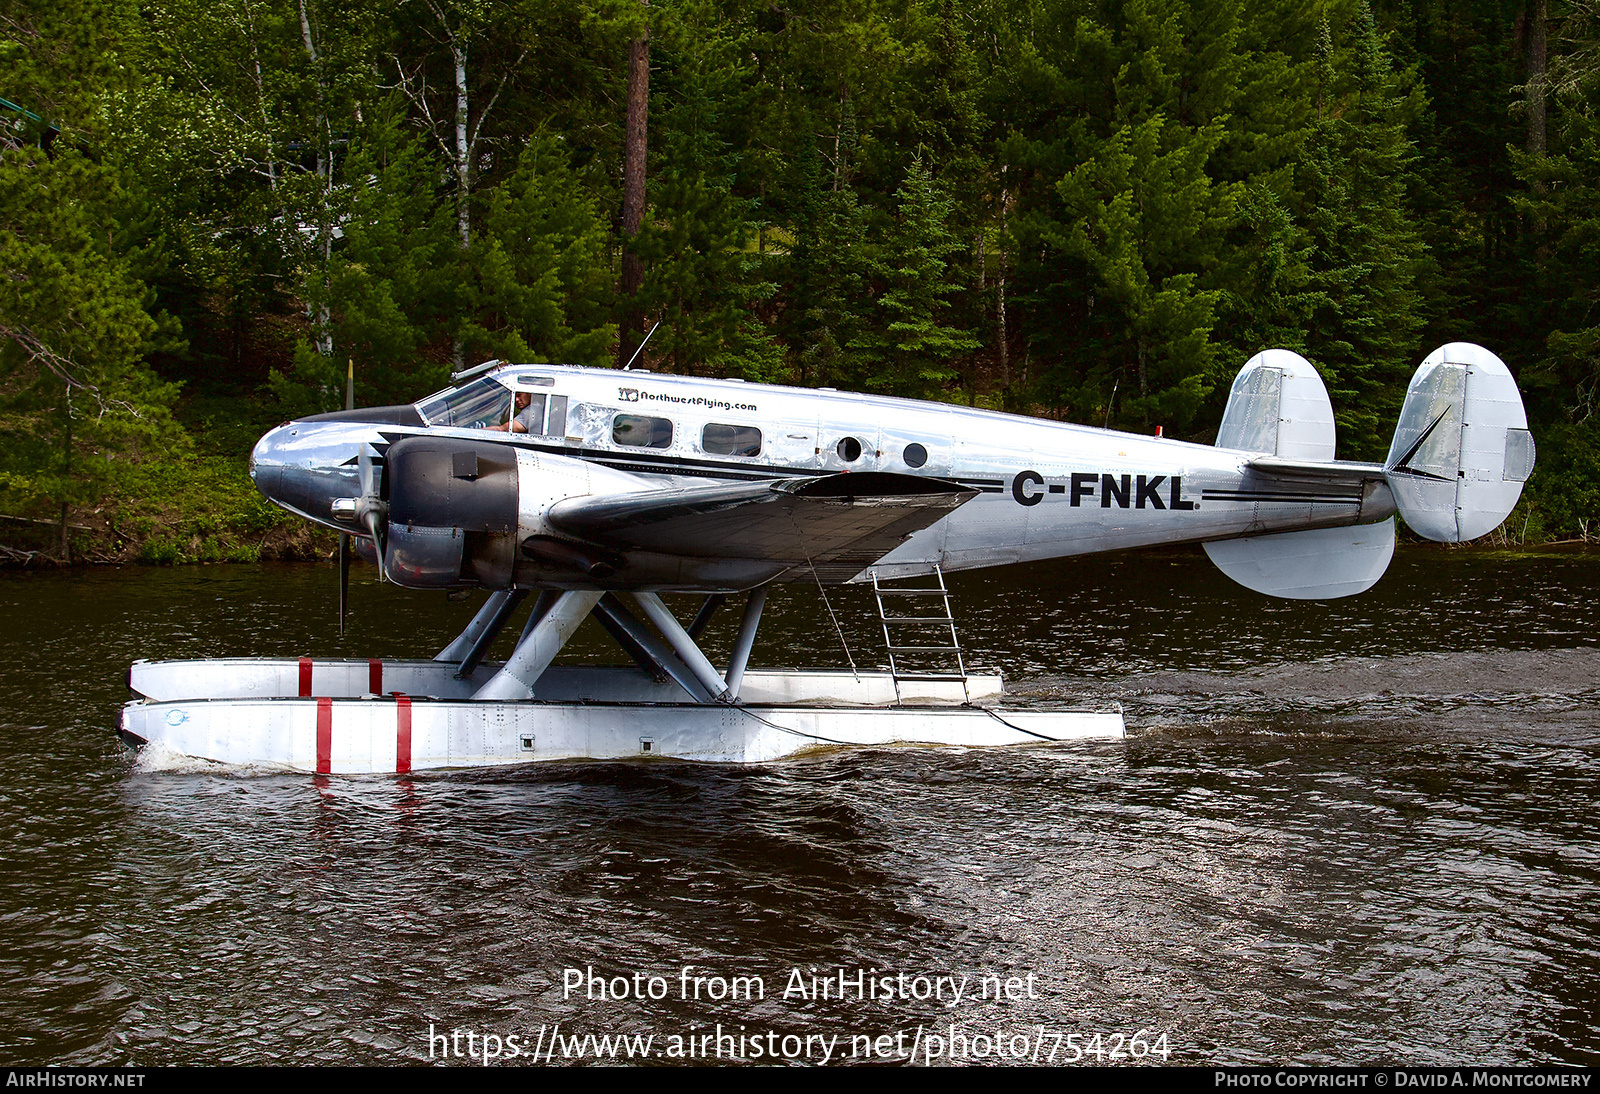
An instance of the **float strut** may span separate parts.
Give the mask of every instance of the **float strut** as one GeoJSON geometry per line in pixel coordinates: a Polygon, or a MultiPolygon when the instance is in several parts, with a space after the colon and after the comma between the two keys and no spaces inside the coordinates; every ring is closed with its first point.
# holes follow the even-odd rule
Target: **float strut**
{"type": "Polygon", "coordinates": [[[634,662],[637,667],[657,684],[665,683],[670,677],[659,661],[621,625],[611,609],[615,604],[618,611],[623,609],[612,598],[603,597],[593,613],[595,618],[634,662]]]}
{"type": "Polygon", "coordinates": [[[729,689],[719,673],[656,593],[639,592],[631,594],[642,610],[667,640],[673,650],[715,700],[729,699],[729,689]]]}
{"type": "Polygon", "coordinates": [[[504,667],[475,693],[473,698],[480,700],[525,700],[533,697],[535,683],[599,601],[600,592],[576,591],[561,594],[560,598],[519,643],[504,667]]]}
{"type": "Polygon", "coordinates": [[[479,635],[511,594],[509,590],[492,592],[477,613],[458,636],[432,659],[437,661],[461,662],[479,635]]]}
{"type": "Polygon", "coordinates": [[[527,596],[527,590],[512,590],[502,602],[464,655],[454,676],[458,679],[468,679],[477,668],[488,648],[498,636],[513,613],[527,596]]]}
{"type": "Polygon", "coordinates": [[[732,699],[736,701],[740,693],[743,677],[753,646],[768,591],[767,587],[762,586],[749,593],[726,677],[727,688],[732,699]]]}
{"type": "Polygon", "coordinates": [[[526,638],[560,598],[560,592],[556,590],[546,589],[541,591],[525,623],[518,641],[526,638]]]}
{"type": "Polygon", "coordinates": [[[695,617],[686,630],[689,637],[697,641],[715,613],[727,599],[726,594],[709,594],[705,599],[695,617]]]}
{"type": "Polygon", "coordinates": [[[615,595],[607,593],[595,611],[608,617],[612,623],[624,632],[632,642],[637,643],[696,702],[705,703],[714,700],[723,688],[713,693],[675,656],[670,648],[652,633],[622,605],[615,595]]]}

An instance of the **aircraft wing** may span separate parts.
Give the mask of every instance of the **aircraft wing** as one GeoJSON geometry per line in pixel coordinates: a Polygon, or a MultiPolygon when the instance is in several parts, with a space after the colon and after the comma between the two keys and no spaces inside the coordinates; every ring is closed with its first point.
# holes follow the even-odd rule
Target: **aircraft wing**
{"type": "Polygon", "coordinates": [[[779,566],[777,580],[817,579],[834,584],[854,577],[914,533],[933,524],[975,496],[978,492],[942,480],[879,472],[866,472],[737,484],[574,497],[555,503],[545,516],[551,526],[562,532],[621,553],[644,552],[682,557],[745,560],[779,566]]]}

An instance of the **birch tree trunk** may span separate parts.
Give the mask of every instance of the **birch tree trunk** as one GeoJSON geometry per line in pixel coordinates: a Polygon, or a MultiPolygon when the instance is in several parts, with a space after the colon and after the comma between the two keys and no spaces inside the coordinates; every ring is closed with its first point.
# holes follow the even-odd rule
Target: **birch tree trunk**
{"type": "Polygon", "coordinates": [[[315,38],[305,0],[299,0],[297,4],[304,48],[313,70],[317,90],[315,128],[317,135],[316,160],[317,189],[315,201],[316,232],[315,257],[319,265],[320,292],[311,316],[314,325],[316,346],[319,354],[331,358],[333,351],[328,285],[333,237],[331,194],[333,162],[332,136],[325,71],[315,38]]]}

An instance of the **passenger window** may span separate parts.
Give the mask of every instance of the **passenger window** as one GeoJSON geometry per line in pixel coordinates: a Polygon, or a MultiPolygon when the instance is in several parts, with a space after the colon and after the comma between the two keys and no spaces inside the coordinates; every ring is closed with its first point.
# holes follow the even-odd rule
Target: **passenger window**
{"type": "Polygon", "coordinates": [[[670,447],[673,435],[673,426],[671,420],[637,415],[617,414],[613,423],[613,438],[615,443],[624,446],[663,449],[670,447]]]}
{"type": "Polygon", "coordinates": [[[760,454],[762,443],[762,433],[757,427],[716,424],[708,424],[703,428],[701,445],[703,450],[709,454],[755,457],[760,454]]]}

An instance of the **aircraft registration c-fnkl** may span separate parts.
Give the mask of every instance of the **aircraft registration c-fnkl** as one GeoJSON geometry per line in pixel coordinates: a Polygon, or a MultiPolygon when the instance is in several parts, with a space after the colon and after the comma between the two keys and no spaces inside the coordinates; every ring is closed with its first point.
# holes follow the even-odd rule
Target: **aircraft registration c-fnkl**
{"type": "MultiPolygon", "coordinates": [[[[387,580],[410,589],[485,589],[489,598],[462,633],[430,661],[349,660],[136,662],[120,730],[127,739],[221,762],[343,773],[646,755],[761,762],[822,745],[891,743],[1010,744],[1123,734],[1120,709],[1011,710],[995,703],[1001,680],[965,670],[942,576],[951,571],[1154,545],[1199,542],[1224,574],[1254,591],[1289,598],[1332,598],[1363,592],[1382,576],[1393,554],[1396,512],[1421,536],[1453,543],[1494,530],[1514,508],[1536,458],[1521,399],[1507,367],[1485,348],[1457,342],[1430,354],[1412,378],[1384,463],[1336,461],[1333,409],[1317,371],[1297,353],[1273,349],[1254,356],[1235,377],[1215,446],[880,396],[628,371],[490,362],[416,404],[322,414],[280,425],[256,444],[249,472],[263,495],[286,509],[363,542],[387,580]],[[888,672],[747,669],[769,587],[788,582],[873,584],[888,649],[888,672]],[[561,667],[552,662],[580,623],[592,614],[634,662],[626,668],[561,667]],[[728,665],[715,667],[697,641],[717,605],[739,593],[745,604],[728,665]],[[486,662],[485,652],[531,593],[538,593],[506,662],[486,662]],[[704,594],[696,619],[685,626],[659,594],[704,594]]],[[[349,556],[341,556],[341,625],[349,556]]]]}

